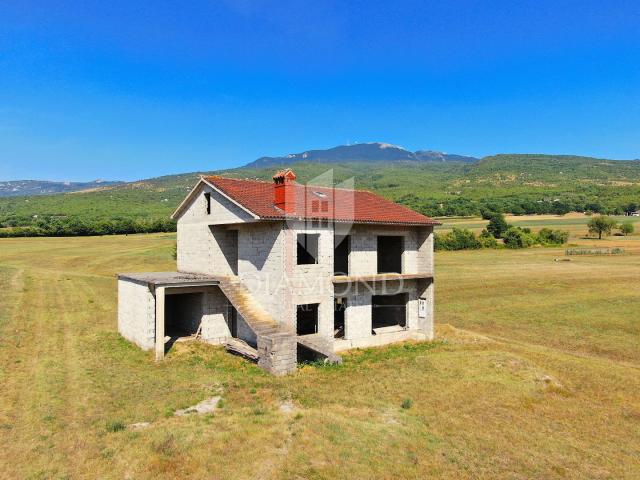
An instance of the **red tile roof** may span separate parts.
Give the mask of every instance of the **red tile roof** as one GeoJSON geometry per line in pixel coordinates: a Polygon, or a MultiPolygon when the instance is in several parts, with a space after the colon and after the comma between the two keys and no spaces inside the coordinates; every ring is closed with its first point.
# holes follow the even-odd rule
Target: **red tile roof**
{"type": "Polygon", "coordinates": [[[289,218],[312,219],[325,219],[340,222],[416,225],[439,225],[439,222],[381,197],[369,191],[322,187],[295,183],[288,184],[286,188],[294,188],[296,204],[291,213],[286,213],[274,205],[274,183],[254,180],[244,180],[211,176],[202,178],[242,206],[259,217],[265,219],[285,219],[289,218]]]}

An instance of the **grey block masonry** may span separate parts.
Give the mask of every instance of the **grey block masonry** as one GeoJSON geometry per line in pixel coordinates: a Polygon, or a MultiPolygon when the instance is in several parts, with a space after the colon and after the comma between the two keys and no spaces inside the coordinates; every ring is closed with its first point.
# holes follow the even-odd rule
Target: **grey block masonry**
{"type": "Polygon", "coordinates": [[[259,356],[258,365],[262,368],[276,375],[284,375],[296,371],[297,353],[297,344],[295,336],[283,333],[276,333],[268,335],[262,336],[258,338],[258,354],[259,356]]]}
{"type": "Polygon", "coordinates": [[[150,350],[154,348],[155,342],[155,298],[147,285],[126,280],[118,280],[118,330],[123,337],[134,343],[144,350],[150,350]]]}
{"type": "MultiPolygon", "coordinates": [[[[156,294],[148,284],[141,282],[137,282],[127,278],[119,278],[118,283],[118,329],[122,336],[134,343],[144,350],[150,350],[154,348],[156,323],[155,314],[156,294]]],[[[195,331],[200,327],[201,340],[213,344],[223,343],[230,338],[228,303],[225,296],[218,287],[200,287],[194,292],[192,288],[188,295],[182,295],[184,300],[181,306],[181,310],[174,320],[179,322],[195,331]]],[[[166,287],[166,299],[170,299],[172,295],[180,295],[183,289],[166,287]]]]}
{"type": "MultiPolygon", "coordinates": [[[[383,235],[403,236],[402,274],[433,274],[433,226],[396,226],[357,224],[344,231],[341,224],[322,226],[303,222],[262,221],[207,184],[201,184],[177,220],[177,261],[178,271],[223,277],[230,276],[237,277],[250,293],[253,300],[285,329],[295,332],[297,305],[318,304],[318,334],[334,345],[335,351],[358,347],[372,346],[411,339],[418,340],[433,339],[434,284],[432,276],[387,282],[334,284],[334,237],[336,233],[349,235],[351,244],[348,260],[350,278],[377,274],[377,237],[383,235]],[[407,299],[405,327],[399,331],[372,335],[372,295],[404,293],[407,299]],[[314,233],[319,235],[318,262],[311,265],[298,265],[296,261],[298,233],[314,233]],[[337,296],[346,300],[344,337],[334,340],[334,300],[337,296]],[[419,301],[422,297],[426,303],[425,316],[419,316],[419,301]],[[205,193],[211,197],[211,212],[207,214],[205,193]]],[[[153,349],[155,328],[153,292],[147,287],[119,281],[119,330],[123,336],[145,349],[153,349]]],[[[296,352],[295,336],[281,335],[257,337],[241,316],[237,323],[239,335],[257,344],[261,367],[278,375],[295,370],[296,352]]],[[[214,287],[204,298],[202,306],[203,339],[212,343],[220,343],[231,337],[229,310],[224,294],[214,287]]]]}

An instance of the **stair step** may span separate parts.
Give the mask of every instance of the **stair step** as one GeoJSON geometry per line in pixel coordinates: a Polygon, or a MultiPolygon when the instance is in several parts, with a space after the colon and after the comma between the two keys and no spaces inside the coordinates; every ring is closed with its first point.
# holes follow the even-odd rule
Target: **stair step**
{"type": "Polygon", "coordinates": [[[282,330],[277,323],[260,305],[256,303],[251,294],[237,277],[232,277],[221,280],[220,287],[231,303],[245,320],[250,328],[259,336],[272,334],[282,330]]]}
{"type": "Polygon", "coordinates": [[[225,344],[225,349],[230,352],[238,354],[255,361],[258,360],[258,353],[256,349],[250,346],[241,340],[236,338],[233,338],[226,341],[225,344]]]}

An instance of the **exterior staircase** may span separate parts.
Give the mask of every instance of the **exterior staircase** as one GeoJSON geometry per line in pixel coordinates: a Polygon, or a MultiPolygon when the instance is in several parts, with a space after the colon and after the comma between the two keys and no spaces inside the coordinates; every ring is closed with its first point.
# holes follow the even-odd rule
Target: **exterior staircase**
{"type": "MultiPolygon", "coordinates": [[[[272,316],[267,312],[257,303],[248,290],[237,277],[220,277],[218,285],[229,301],[243,318],[248,325],[255,333],[257,337],[269,335],[276,333],[284,333],[289,331],[278,324],[272,316]]],[[[292,336],[295,333],[291,332],[292,336]]]]}
{"type": "MultiPolygon", "coordinates": [[[[218,277],[219,287],[247,324],[255,332],[257,339],[257,348],[256,353],[258,366],[276,375],[282,375],[290,373],[296,370],[297,352],[296,333],[290,329],[281,325],[255,301],[250,292],[237,277],[218,277]]],[[[233,342],[227,342],[226,348],[231,351],[242,354],[248,357],[255,354],[233,342]]]]}

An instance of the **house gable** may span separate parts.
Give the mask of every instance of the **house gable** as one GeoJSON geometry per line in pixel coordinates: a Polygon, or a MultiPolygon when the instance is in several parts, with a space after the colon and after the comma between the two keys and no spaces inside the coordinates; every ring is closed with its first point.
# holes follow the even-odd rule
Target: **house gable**
{"type": "Polygon", "coordinates": [[[214,186],[202,179],[201,179],[194,188],[176,210],[171,217],[181,223],[206,223],[211,225],[220,224],[230,224],[256,221],[258,217],[246,208],[230,198],[214,186]],[[206,207],[209,202],[209,208],[206,207]]]}

